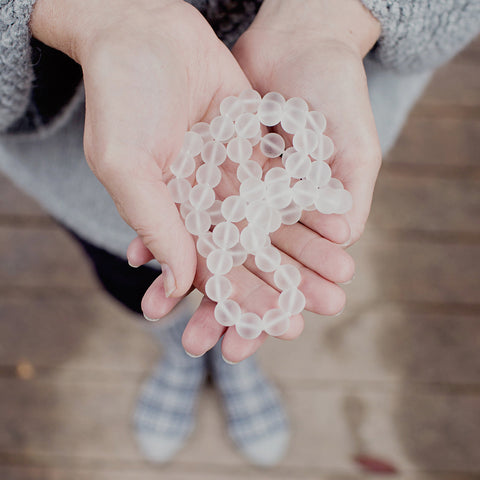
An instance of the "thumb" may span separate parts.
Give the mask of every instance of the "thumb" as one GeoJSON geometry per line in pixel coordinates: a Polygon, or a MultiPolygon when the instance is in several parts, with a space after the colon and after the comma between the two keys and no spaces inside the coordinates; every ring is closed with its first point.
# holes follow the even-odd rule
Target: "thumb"
{"type": "Polygon", "coordinates": [[[145,156],[128,157],[123,152],[121,157],[116,157],[114,161],[102,160],[93,170],[96,175],[106,188],[113,199],[121,216],[136,232],[145,246],[161,265],[162,269],[166,296],[180,297],[186,293],[192,285],[196,269],[196,252],[193,239],[186,229],[175,204],[171,198],[163,178],[162,171],[153,158],[145,156]]]}

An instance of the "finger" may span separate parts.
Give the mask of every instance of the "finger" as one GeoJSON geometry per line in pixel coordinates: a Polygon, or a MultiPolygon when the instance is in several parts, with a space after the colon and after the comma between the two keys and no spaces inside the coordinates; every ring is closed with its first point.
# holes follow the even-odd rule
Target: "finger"
{"type": "Polygon", "coordinates": [[[302,224],[331,241],[341,245],[348,243],[351,237],[351,231],[349,223],[345,215],[329,214],[322,214],[317,211],[304,211],[300,220],[302,224]]]}
{"type": "Polygon", "coordinates": [[[143,265],[151,261],[154,257],[150,251],[145,247],[141,238],[137,236],[129,245],[127,249],[127,258],[129,265],[135,268],[143,265]]]}
{"type": "Polygon", "coordinates": [[[181,297],[189,290],[195,274],[196,264],[196,254],[194,242],[191,236],[187,231],[175,205],[170,196],[163,180],[162,171],[157,165],[154,159],[147,155],[137,157],[133,163],[125,152],[121,152],[114,158],[103,159],[95,165],[95,173],[105,186],[114,200],[119,212],[126,222],[135,230],[145,246],[162,266],[162,276],[165,282],[165,296],[181,297]]]}
{"type": "MultiPolygon", "coordinates": [[[[301,276],[301,281],[297,288],[304,294],[306,302],[305,309],[315,313],[328,316],[337,314],[342,311],[345,305],[346,297],[345,293],[341,287],[323,278],[308,268],[292,259],[282,252],[282,265],[288,263],[297,267],[301,276]]],[[[248,258],[245,265],[249,270],[273,288],[278,289],[275,284],[274,279],[274,273],[260,271],[252,258],[248,258]]]]}
{"type": "Polygon", "coordinates": [[[182,338],[182,344],[186,352],[192,356],[196,357],[202,355],[215,346],[218,341],[225,331],[225,327],[219,324],[214,317],[214,313],[215,303],[205,296],[185,328],[182,338]]]}
{"type": "Polygon", "coordinates": [[[355,269],[352,257],[339,246],[321,237],[313,231],[300,224],[295,224],[285,228],[281,228],[271,234],[272,243],[288,255],[326,279],[336,283],[343,283],[349,281],[353,277],[355,269]]]}
{"type": "Polygon", "coordinates": [[[172,311],[172,310],[182,299],[182,297],[175,297],[171,296],[167,297],[165,293],[165,282],[164,282],[163,273],[154,280],[145,293],[142,299],[141,308],[145,318],[150,321],[155,321],[160,319],[172,311]]]}

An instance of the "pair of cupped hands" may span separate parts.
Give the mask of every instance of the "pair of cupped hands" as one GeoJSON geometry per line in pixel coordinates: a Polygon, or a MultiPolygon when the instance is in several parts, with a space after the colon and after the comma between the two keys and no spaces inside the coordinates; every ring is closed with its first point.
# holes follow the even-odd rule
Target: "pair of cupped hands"
{"type": "MultiPolygon", "coordinates": [[[[306,297],[306,309],[324,315],[335,315],[343,310],[346,299],[340,284],[350,281],[354,274],[354,261],[344,249],[359,238],[364,228],[381,159],[379,144],[370,105],[362,59],[375,42],[380,32],[379,24],[357,0],[265,0],[254,22],[229,52],[197,9],[182,0],[70,0],[37,0],[31,24],[33,34],[46,43],[72,56],[83,68],[86,97],[86,112],[84,145],[87,162],[112,197],[122,217],[139,235],[128,247],[127,257],[131,265],[139,266],[155,258],[161,265],[162,273],[145,294],[141,307],[148,318],[159,319],[169,313],[193,286],[203,292],[209,275],[204,258],[196,254],[195,239],[186,231],[181,217],[165,186],[172,177],[169,167],[181,148],[184,134],[195,122],[208,121],[219,114],[219,105],[223,98],[253,87],[261,93],[276,91],[288,97],[304,97],[311,109],[323,112],[327,119],[327,134],[335,143],[335,154],[330,162],[333,176],[340,179],[353,196],[353,209],[346,215],[323,215],[317,212],[304,212],[299,223],[282,227],[271,235],[272,244],[280,250],[283,262],[297,265],[303,278],[299,287],[306,297]]],[[[226,328],[216,322],[213,315],[215,304],[205,296],[186,327],[182,341],[187,352],[196,356],[205,353],[222,338],[222,353],[228,361],[237,362],[254,353],[265,340],[266,333],[254,340],[245,340],[238,335],[234,327],[226,328]]],[[[276,308],[279,293],[274,287],[272,274],[260,271],[250,257],[244,265],[233,269],[228,276],[234,286],[233,298],[246,310],[262,315],[267,309],[276,308]]],[[[224,197],[239,192],[235,169],[223,164],[223,180],[216,193],[224,197]]],[[[289,330],[280,338],[295,339],[304,327],[302,315],[294,315],[289,330]]],[[[265,172],[276,160],[257,157],[265,172]]]]}

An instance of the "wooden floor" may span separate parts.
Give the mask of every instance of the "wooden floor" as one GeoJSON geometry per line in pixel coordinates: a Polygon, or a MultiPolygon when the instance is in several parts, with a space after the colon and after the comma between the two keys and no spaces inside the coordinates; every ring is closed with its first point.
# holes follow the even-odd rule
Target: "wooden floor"
{"type": "Polygon", "coordinates": [[[307,479],[342,480],[372,477],[366,472],[380,466],[396,469],[398,479],[458,480],[480,479],[480,40],[476,43],[439,71],[412,114],[396,148],[385,163],[379,179],[369,228],[362,241],[352,249],[357,262],[356,281],[347,287],[349,302],[344,315],[334,318],[309,318],[304,335],[293,343],[270,340],[260,353],[262,363],[282,389],[292,422],[293,439],[289,454],[278,468],[264,471],[249,467],[232,446],[226,434],[223,414],[215,392],[207,388],[201,397],[197,429],[182,452],[166,467],[151,466],[137,451],[129,425],[138,387],[160,352],[132,317],[101,292],[78,247],[34,204],[4,179],[0,179],[0,432],[0,480],[102,480],[307,479]]]}

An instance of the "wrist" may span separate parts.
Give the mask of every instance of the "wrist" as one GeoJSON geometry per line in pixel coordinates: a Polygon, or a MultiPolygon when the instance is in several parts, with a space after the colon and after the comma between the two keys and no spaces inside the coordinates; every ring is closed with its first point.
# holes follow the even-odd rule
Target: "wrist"
{"type": "Polygon", "coordinates": [[[81,64],[94,43],[96,38],[101,37],[102,33],[130,19],[137,18],[145,13],[147,17],[153,12],[174,4],[184,3],[180,0],[139,0],[135,2],[127,0],[37,0],[32,11],[30,26],[33,36],[47,45],[63,52],[81,64]]]}
{"type": "Polygon", "coordinates": [[[267,28],[288,34],[303,33],[329,40],[339,41],[354,48],[362,58],[367,54],[379,38],[381,31],[380,23],[359,0],[265,0],[253,24],[262,28],[267,28]]]}

